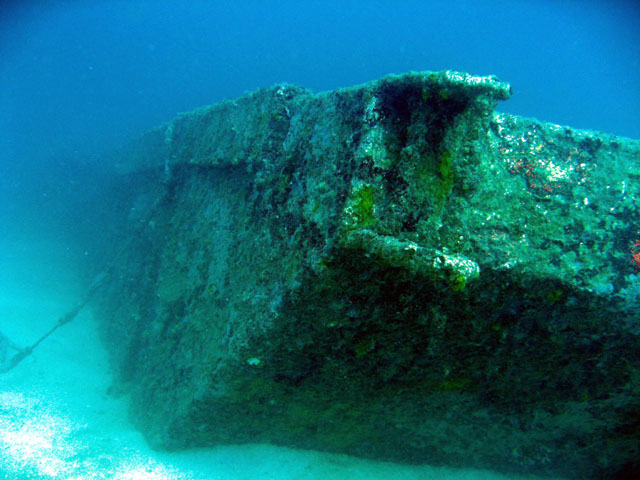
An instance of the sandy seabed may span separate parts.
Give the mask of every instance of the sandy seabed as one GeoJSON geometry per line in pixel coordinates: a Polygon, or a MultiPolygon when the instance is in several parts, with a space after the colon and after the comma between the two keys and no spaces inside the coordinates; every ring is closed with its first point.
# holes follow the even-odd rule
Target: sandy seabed
{"type": "MultiPolygon", "coordinates": [[[[167,453],[150,450],[142,435],[128,422],[126,398],[107,395],[111,377],[106,355],[100,343],[90,311],[85,310],[71,323],[60,328],[14,369],[0,376],[0,479],[77,480],[109,479],[124,480],[323,480],[329,479],[370,480],[495,480],[533,477],[510,477],[486,471],[423,466],[412,466],[359,459],[343,455],[297,450],[267,445],[224,446],[167,453]]],[[[74,277],[72,258],[78,255],[57,241],[23,238],[4,239],[0,245],[0,330],[19,345],[30,345],[76,302],[83,290],[74,277]]]]}

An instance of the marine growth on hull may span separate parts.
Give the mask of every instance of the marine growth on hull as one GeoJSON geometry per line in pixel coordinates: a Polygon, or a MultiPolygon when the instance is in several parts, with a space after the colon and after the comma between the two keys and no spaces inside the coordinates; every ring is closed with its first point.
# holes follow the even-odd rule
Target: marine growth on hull
{"type": "Polygon", "coordinates": [[[497,468],[513,472],[593,478],[628,468],[639,457],[640,381],[640,287],[639,142],[494,112],[497,102],[510,98],[510,86],[494,78],[447,71],[390,76],[364,85],[322,93],[282,84],[182,115],[133,142],[116,160],[129,187],[114,193],[120,206],[136,206],[137,215],[122,219],[123,231],[136,232],[93,305],[121,384],[130,389],[132,417],[154,447],[166,449],[233,443],[262,442],[406,462],[497,468]]]}

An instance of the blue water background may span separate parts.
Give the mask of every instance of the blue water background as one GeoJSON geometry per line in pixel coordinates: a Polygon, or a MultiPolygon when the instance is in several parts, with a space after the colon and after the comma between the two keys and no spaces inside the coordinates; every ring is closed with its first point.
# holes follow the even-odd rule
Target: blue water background
{"type": "Polygon", "coordinates": [[[484,0],[380,0],[192,1],[142,0],[6,1],[0,1],[0,227],[42,227],[38,222],[54,220],[68,226],[78,221],[79,213],[69,203],[91,204],[110,161],[105,153],[182,112],[280,82],[297,84],[317,91],[358,84],[395,72],[453,69],[483,75],[494,74],[513,85],[514,97],[498,106],[500,110],[580,128],[594,129],[640,139],[640,3],[636,1],[484,0]]]}
{"type": "Polygon", "coordinates": [[[637,1],[483,0],[461,1],[299,1],[78,1],[2,2],[0,9],[0,153],[17,155],[19,159],[45,157],[57,150],[91,152],[112,146],[182,112],[278,82],[290,82],[318,91],[359,84],[387,74],[416,70],[456,69],[477,74],[495,74],[514,85],[514,96],[499,109],[557,123],[640,138],[640,5],[637,1]]]}

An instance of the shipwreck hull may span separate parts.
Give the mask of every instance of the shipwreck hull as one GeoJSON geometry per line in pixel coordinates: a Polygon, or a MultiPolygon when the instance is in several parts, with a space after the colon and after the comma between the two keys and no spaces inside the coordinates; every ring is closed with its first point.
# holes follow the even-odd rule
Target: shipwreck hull
{"type": "Polygon", "coordinates": [[[469,466],[580,478],[606,478],[634,468],[640,433],[640,285],[633,256],[640,233],[639,208],[640,142],[496,113],[495,104],[510,97],[510,87],[494,78],[447,72],[395,75],[357,87],[316,94],[284,84],[180,116],[130,145],[116,158],[125,187],[114,193],[134,236],[119,255],[109,280],[94,308],[117,375],[117,383],[131,391],[131,416],[154,447],[172,449],[231,443],[264,442],[406,462],[469,466]]]}

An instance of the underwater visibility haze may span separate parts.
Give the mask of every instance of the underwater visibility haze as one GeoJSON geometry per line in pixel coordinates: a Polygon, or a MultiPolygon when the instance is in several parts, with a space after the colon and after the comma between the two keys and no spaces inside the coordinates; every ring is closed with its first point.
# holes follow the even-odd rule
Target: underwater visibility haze
{"type": "Polygon", "coordinates": [[[636,478],[639,454],[640,221],[637,197],[640,166],[640,7],[636,1],[290,1],[0,1],[0,425],[0,479],[399,479],[636,478]]]}

